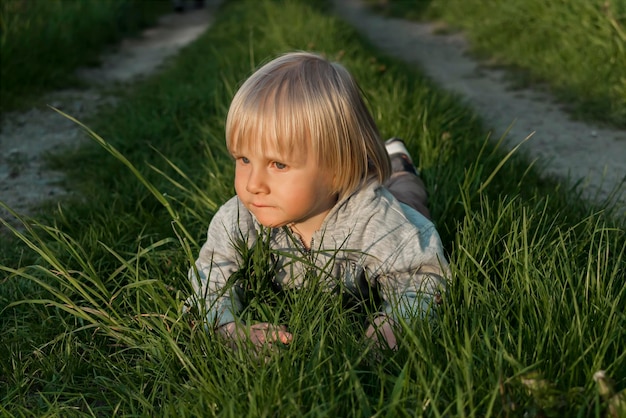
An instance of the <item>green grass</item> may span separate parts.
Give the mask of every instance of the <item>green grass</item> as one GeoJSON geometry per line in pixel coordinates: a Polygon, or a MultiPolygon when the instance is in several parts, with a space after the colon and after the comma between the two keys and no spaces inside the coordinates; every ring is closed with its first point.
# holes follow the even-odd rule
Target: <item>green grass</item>
{"type": "Polygon", "coordinates": [[[91,0],[3,0],[0,4],[0,95],[0,111],[3,112],[28,105],[33,99],[44,92],[78,83],[72,72],[80,66],[97,64],[98,56],[106,46],[119,41],[126,36],[137,33],[139,29],[154,23],[157,17],[172,6],[165,0],[117,0],[113,1],[91,0]]]}
{"type": "MultiPolygon", "coordinates": [[[[519,86],[547,86],[569,107],[572,114],[580,118],[607,122],[622,128],[626,127],[626,0],[575,0],[564,2],[547,2],[539,0],[511,2],[492,0],[465,0],[421,1],[387,0],[382,10],[391,15],[415,19],[433,19],[445,21],[450,27],[463,30],[469,39],[474,52],[492,64],[510,67],[513,81],[519,86]]],[[[381,11],[380,2],[369,0],[374,5],[381,11]]]]}
{"type": "MultiPolygon", "coordinates": [[[[618,390],[626,386],[626,357],[625,222],[623,208],[607,203],[592,204],[582,200],[576,191],[541,175],[540,167],[529,165],[522,148],[511,155],[486,137],[479,120],[453,96],[439,91],[411,68],[374,50],[350,28],[307,1],[239,0],[223,5],[212,28],[189,47],[161,74],[134,86],[116,108],[103,112],[91,127],[92,145],[56,157],[53,162],[68,173],[68,185],[82,196],[37,219],[24,219],[26,230],[0,242],[0,410],[6,416],[299,416],[311,417],[342,416],[563,416],[602,417],[605,409],[590,376],[600,368],[617,379],[618,390]],[[204,239],[208,223],[219,205],[233,195],[233,167],[225,149],[223,128],[227,107],[236,87],[256,66],[279,53],[296,49],[312,49],[344,62],[360,82],[384,136],[405,137],[431,193],[431,207],[455,273],[438,321],[403,325],[399,352],[377,354],[362,338],[364,315],[318,288],[315,278],[302,291],[263,301],[250,295],[250,314],[287,318],[294,343],[260,357],[245,349],[234,351],[204,328],[197,315],[183,315],[180,310],[191,288],[185,276],[204,239]],[[530,379],[548,388],[539,393],[528,390],[530,379]]],[[[269,257],[261,242],[247,253],[242,277],[262,289],[269,257]]]]}

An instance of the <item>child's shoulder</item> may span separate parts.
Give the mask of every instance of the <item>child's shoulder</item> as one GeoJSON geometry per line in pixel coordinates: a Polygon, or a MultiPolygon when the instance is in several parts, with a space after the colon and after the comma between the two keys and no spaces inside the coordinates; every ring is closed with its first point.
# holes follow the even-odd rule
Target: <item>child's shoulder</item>
{"type": "Polygon", "coordinates": [[[380,195],[379,206],[383,207],[385,222],[391,224],[403,225],[410,230],[412,226],[420,230],[429,229],[433,226],[432,222],[412,207],[396,199],[390,191],[383,186],[380,186],[376,192],[380,195]]]}
{"type": "Polygon", "coordinates": [[[346,248],[359,248],[364,250],[369,254],[380,259],[385,259],[392,254],[406,254],[399,249],[409,249],[408,253],[412,258],[414,254],[428,251],[437,250],[437,232],[432,222],[415,210],[397,200],[384,186],[376,185],[368,185],[350,197],[339,210],[333,224],[335,235],[343,234],[339,238],[344,237],[346,248]]]}
{"type": "Polygon", "coordinates": [[[342,216],[345,219],[362,219],[370,228],[380,228],[383,230],[389,230],[401,228],[408,232],[413,229],[418,229],[422,230],[431,228],[434,225],[426,218],[414,209],[400,202],[383,186],[379,184],[369,184],[351,196],[351,197],[346,203],[342,216]]]}

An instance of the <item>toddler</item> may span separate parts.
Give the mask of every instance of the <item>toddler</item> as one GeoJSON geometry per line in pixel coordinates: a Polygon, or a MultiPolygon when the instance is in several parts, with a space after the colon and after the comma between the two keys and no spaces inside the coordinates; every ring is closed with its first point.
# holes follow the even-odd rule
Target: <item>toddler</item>
{"type": "Polygon", "coordinates": [[[227,286],[228,279],[241,267],[241,256],[233,244],[242,239],[251,247],[263,226],[269,228],[269,246],[280,253],[275,265],[274,281],[279,288],[298,288],[313,264],[324,281],[341,282],[346,291],[367,298],[376,291],[382,301],[378,314],[370,322],[364,335],[393,349],[397,347],[393,323],[401,317],[409,321],[429,317],[445,286],[448,267],[438,233],[429,219],[425,190],[402,140],[395,138],[383,143],[354,79],[343,66],[312,53],[294,52],[283,55],[264,65],[245,81],[233,98],[226,121],[226,145],[235,162],[235,196],[221,207],[210,222],[207,239],[189,276],[194,289],[193,302],[205,313],[208,326],[235,342],[247,339],[258,347],[279,341],[287,345],[293,337],[285,326],[266,323],[244,324],[238,317],[242,304],[236,288],[227,286]]]}

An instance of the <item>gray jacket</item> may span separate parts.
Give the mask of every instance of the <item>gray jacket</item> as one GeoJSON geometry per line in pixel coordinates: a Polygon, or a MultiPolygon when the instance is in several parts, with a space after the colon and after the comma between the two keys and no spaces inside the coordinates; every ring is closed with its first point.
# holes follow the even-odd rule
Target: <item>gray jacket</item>
{"type": "MultiPolygon", "coordinates": [[[[309,252],[287,227],[270,229],[270,248],[280,251],[275,272],[275,281],[282,287],[297,287],[301,285],[306,272],[314,264],[329,282],[341,281],[344,289],[356,295],[367,295],[376,287],[383,299],[381,311],[393,317],[413,318],[429,315],[434,298],[444,290],[449,269],[439,236],[433,224],[412,208],[399,202],[382,185],[370,184],[336,204],[326,217],[320,229],[313,236],[309,252]],[[295,260],[307,256],[308,263],[295,260]]],[[[225,291],[228,278],[238,270],[242,260],[233,243],[242,238],[251,246],[257,239],[261,226],[235,195],[221,207],[211,221],[205,243],[189,275],[195,294],[191,302],[206,310],[208,323],[217,327],[233,321],[242,308],[237,292],[225,291]]]]}

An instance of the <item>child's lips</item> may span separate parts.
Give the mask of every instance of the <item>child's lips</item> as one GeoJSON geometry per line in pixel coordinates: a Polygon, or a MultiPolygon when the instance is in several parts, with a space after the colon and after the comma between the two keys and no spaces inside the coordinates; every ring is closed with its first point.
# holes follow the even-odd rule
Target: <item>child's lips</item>
{"type": "Polygon", "coordinates": [[[256,203],[255,202],[251,203],[251,205],[252,207],[261,209],[264,208],[269,208],[273,206],[267,204],[261,203],[256,203]]]}

